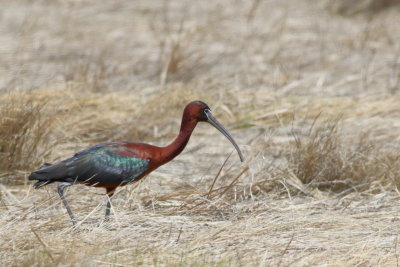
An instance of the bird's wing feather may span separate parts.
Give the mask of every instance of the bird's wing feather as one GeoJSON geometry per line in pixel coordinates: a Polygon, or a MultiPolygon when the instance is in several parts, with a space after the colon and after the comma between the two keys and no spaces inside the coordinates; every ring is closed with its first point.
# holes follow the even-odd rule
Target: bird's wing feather
{"type": "Polygon", "coordinates": [[[74,182],[83,182],[93,184],[104,184],[102,185],[112,184],[129,183],[147,171],[149,166],[149,159],[145,159],[138,157],[134,149],[130,149],[123,145],[103,144],[89,148],[78,153],[72,157],[57,164],[45,166],[30,175],[29,179],[44,181],[43,180],[74,182]]]}

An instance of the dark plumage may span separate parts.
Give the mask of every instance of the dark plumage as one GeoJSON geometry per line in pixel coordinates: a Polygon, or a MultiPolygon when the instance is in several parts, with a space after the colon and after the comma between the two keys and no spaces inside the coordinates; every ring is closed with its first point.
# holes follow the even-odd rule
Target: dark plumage
{"type": "Polygon", "coordinates": [[[142,143],[118,142],[106,143],[93,146],[80,152],[69,158],[54,164],[47,163],[29,175],[28,179],[37,181],[33,186],[37,188],[56,182],[60,182],[57,187],[59,195],[65,206],[73,224],[76,225],[76,221],[68,204],[64,196],[64,188],[76,183],[105,188],[109,197],[107,202],[106,213],[106,219],[109,216],[111,204],[109,199],[114,193],[117,187],[138,181],[152,171],[162,165],[168,162],[178,155],[185,147],[194,129],[198,122],[207,122],[215,127],[230,140],[237,150],[242,161],[243,157],[238,146],[225,128],[213,117],[209,108],[204,102],[199,101],[195,101],[190,103],[185,107],[182,119],[181,128],[179,134],[171,144],[165,147],[159,147],[142,143]]]}
{"type": "Polygon", "coordinates": [[[34,185],[35,189],[54,182],[81,183],[94,186],[99,185],[103,187],[113,187],[116,185],[125,184],[131,182],[142,174],[148,169],[149,159],[143,159],[137,156],[136,151],[126,146],[126,143],[105,143],[88,148],[76,154],[72,157],[55,164],[46,163],[36,171],[32,172],[28,179],[31,180],[39,180],[34,185]]]}

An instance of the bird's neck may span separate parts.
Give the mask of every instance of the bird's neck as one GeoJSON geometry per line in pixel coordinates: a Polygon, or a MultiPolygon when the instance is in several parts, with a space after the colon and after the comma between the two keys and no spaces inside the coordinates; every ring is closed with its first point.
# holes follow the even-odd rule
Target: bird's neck
{"type": "Polygon", "coordinates": [[[197,120],[184,113],[182,119],[182,121],[180,131],[178,135],[172,143],[167,146],[162,148],[162,162],[163,164],[171,160],[181,153],[186,146],[188,142],[193,131],[197,124],[197,120]]]}

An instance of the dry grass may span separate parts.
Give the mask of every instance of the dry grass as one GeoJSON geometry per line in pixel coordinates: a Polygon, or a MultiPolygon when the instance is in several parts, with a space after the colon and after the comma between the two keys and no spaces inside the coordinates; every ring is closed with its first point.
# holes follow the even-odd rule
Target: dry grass
{"type": "Polygon", "coordinates": [[[379,181],[383,183],[388,182],[392,185],[400,173],[400,164],[399,160],[400,154],[395,151],[385,152],[378,147],[370,140],[366,134],[353,138],[354,140],[345,140],[338,132],[338,124],[334,122],[323,127],[319,126],[311,129],[308,135],[302,138],[295,136],[295,147],[289,160],[295,174],[303,184],[323,190],[327,190],[339,192],[351,190],[358,191],[363,191],[367,190],[371,187],[371,183],[379,181]]]}
{"type": "Polygon", "coordinates": [[[329,1],[328,7],[334,12],[336,12],[342,15],[352,15],[360,13],[375,13],[381,11],[386,8],[395,6],[399,4],[400,2],[399,0],[353,0],[349,1],[345,0],[337,0],[333,1],[329,1]]]}
{"type": "Polygon", "coordinates": [[[199,71],[204,68],[203,64],[206,64],[206,55],[208,46],[206,44],[209,38],[207,38],[210,33],[212,28],[220,21],[219,14],[208,14],[206,21],[199,25],[188,25],[188,17],[190,14],[190,3],[186,3],[181,7],[181,11],[176,14],[172,14],[168,1],[164,1],[160,16],[156,16],[150,22],[150,27],[157,42],[159,47],[159,67],[160,83],[163,87],[169,80],[189,80],[199,71]],[[180,18],[175,17],[180,15],[180,18]]]}
{"type": "Polygon", "coordinates": [[[3,97],[0,112],[2,116],[0,120],[0,170],[3,175],[3,183],[15,176],[16,173],[25,171],[36,167],[41,164],[44,158],[48,158],[51,153],[51,148],[56,144],[57,140],[52,140],[50,133],[51,129],[54,125],[55,116],[44,115],[44,110],[47,103],[47,99],[39,99],[32,93],[19,93],[15,94],[7,94],[3,97]]]}
{"type": "Polygon", "coordinates": [[[5,265],[20,266],[393,266],[398,264],[400,160],[399,65],[399,12],[396,6],[388,9],[389,1],[379,2],[379,13],[374,1],[368,1],[357,13],[349,4],[360,7],[357,1],[341,2],[340,14],[365,13],[369,16],[342,17],[331,13],[327,7],[328,1],[218,1],[214,2],[172,1],[20,1],[2,1],[0,60],[0,211],[0,260],[5,265]],[[25,180],[28,173],[45,162],[60,160],[92,144],[114,140],[144,141],[163,146],[173,139],[179,128],[183,106],[196,98],[208,103],[216,116],[232,133],[247,158],[242,165],[226,139],[208,125],[199,124],[186,150],[172,162],[155,171],[140,183],[121,188],[113,198],[112,221],[103,223],[105,198],[102,190],[80,186],[69,188],[67,196],[80,225],[74,230],[53,186],[34,191],[25,180]]]}

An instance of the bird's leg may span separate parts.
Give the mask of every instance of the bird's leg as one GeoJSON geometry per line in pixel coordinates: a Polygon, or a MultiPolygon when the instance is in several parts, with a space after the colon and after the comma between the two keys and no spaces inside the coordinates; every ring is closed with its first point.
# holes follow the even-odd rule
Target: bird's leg
{"type": "Polygon", "coordinates": [[[107,189],[107,201],[105,217],[105,221],[108,221],[109,219],[110,212],[111,206],[111,202],[110,200],[113,195],[115,191],[115,189],[107,189]]]}
{"type": "Polygon", "coordinates": [[[67,201],[64,196],[64,189],[67,187],[73,185],[70,183],[62,183],[57,186],[58,193],[60,196],[61,200],[62,200],[65,207],[66,208],[69,215],[71,219],[73,226],[76,226],[76,221],[74,216],[71,210],[67,201]]]}

